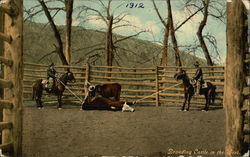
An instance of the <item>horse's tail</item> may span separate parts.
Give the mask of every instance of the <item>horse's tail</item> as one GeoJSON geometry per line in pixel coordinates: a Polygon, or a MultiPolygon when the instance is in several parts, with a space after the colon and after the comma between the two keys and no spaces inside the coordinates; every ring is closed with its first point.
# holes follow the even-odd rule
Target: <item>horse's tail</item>
{"type": "Polygon", "coordinates": [[[37,89],[39,85],[42,81],[42,79],[38,80],[37,80],[33,83],[32,88],[32,100],[34,100],[37,95],[37,89]]]}

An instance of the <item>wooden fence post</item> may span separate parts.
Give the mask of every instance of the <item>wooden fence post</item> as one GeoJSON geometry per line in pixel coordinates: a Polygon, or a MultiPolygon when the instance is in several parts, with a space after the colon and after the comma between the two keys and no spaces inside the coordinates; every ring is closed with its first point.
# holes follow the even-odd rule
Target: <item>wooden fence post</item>
{"type": "Polygon", "coordinates": [[[87,86],[88,88],[89,81],[90,75],[89,77],[90,73],[90,65],[87,61],[86,66],[85,76],[84,89],[84,94],[86,99],[88,92],[87,86]]]}
{"type": "MultiPolygon", "coordinates": [[[[225,151],[226,153],[226,157],[230,157],[235,156],[236,152],[240,153],[242,151],[243,133],[243,128],[241,107],[243,102],[243,97],[242,93],[245,81],[244,80],[245,76],[244,69],[244,65],[243,61],[245,48],[247,39],[247,30],[244,30],[244,24],[247,17],[247,12],[242,1],[236,0],[232,0],[232,2],[228,2],[227,5],[227,51],[226,68],[224,90],[224,102],[226,117],[226,135],[227,135],[225,151]]],[[[236,154],[239,156],[241,154],[236,154]]]]}
{"type": "Polygon", "coordinates": [[[159,80],[158,73],[159,75],[158,70],[158,66],[156,66],[155,71],[156,72],[155,76],[156,74],[155,79],[156,93],[156,107],[160,106],[159,105],[159,92],[158,94],[159,90],[159,80]]]}
{"type": "Polygon", "coordinates": [[[5,80],[10,80],[13,84],[12,89],[5,89],[4,94],[4,99],[8,100],[12,100],[13,104],[13,109],[3,109],[3,122],[12,122],[12,129],[7,129],[3,130],[3,134],[2,141],[4,143],[8,143],[13,142],[13,150],[12,152],[14,157],[22,157],[22,119],[23,87],[22,81],[23,79],[23,0],[13,0],[8,2],[7,7],[11,9],[6,12],[5,21],[5,33],[11,37],[12,41],[9,43],[5,42],[4,44],[5,54],[5,58],[13,61],[13,65],[10,67],[5,66],[4,71],[4,76],[5,80]]]}

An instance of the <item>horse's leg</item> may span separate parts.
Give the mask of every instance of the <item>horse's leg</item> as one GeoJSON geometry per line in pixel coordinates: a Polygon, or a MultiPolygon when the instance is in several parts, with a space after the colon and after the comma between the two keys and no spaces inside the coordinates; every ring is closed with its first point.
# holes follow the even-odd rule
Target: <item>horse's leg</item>
{"type": "Polygon", "coordinates": [[[211,103],[211,98],[213,101],[213,89],[210,89],[208,92],[208,103],[206,107],[207,111],[208,110],[211,103]]]}
{"type": "Polygon", "coordinates": [[[188,98],[188,104],[187,111],[189,111],[190,106],[190,102],[192,97],[189,93],[188,98]]]}
{"type": "Polygon", "coordinates": [[[42,100],[42,91],[36,91],[35,93],[35,97],[36,103],[38,108],[42,108],[43,107],[42,102],[41,98],[42,100]]]}
{"type": "Polygon", "coordinates": [[[60,110],[62,107],[62,103],[61,98],[62,100],[62,94],[60,92],[57,96],[58,102],[58,109],[60,110]]]}
{"type": "Polygon", "coordinates": [[[208,107],[209,99],[208,101],[209,98],[208,93],[205,93],[205,96],[206,102],[205,106],[203,110],[207,111],[208,107]]]}
{"type": "Polygon", "coordinates": [[[188,97],[188,93],[186,91],[185,93],[185,99],[183,105],[181,109],[183,111],[185,108],[186,102],[188,97]]]}
{"type": "Polygon", "coordinates": [[[214,105],[215,103],[216,89],[216,87],[214,87],[211,93],[212,104],[214,105]]]}

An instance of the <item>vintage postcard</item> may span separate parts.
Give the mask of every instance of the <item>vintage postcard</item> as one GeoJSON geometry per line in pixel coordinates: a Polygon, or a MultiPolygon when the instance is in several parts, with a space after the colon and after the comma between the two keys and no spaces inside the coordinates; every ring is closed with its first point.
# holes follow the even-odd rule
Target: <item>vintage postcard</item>
{"type": "Polygon", "coordinates": [[[89,0],[0,0],[0,86],[1,120],[0,125],[1,135],[0,156],[29,157],[225,157],[244,157],[249,156],[249,84],[250,80],[249,63],[249,8],[250,2],[245,0],[89,0]]]}

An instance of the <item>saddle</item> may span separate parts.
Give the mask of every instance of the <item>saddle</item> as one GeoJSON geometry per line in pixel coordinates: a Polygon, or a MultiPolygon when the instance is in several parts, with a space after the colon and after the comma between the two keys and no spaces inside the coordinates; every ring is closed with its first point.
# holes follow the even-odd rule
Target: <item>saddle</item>
{"type": "MultiPolygon", "coordinates": [[[[197,83],[198,81],[194,79],[192,79],[191,78],[190,83],[195,89],[197,87],[197,83]]],[[[208,86],[207,82],[204,81],[201,85],[201,89],[206,88],[208,88],[208,86]]]]}
{"type": "Polygon", "coordinates": [[[41,80],[43,81],[41,82],[47,92],[50,93],[52,92],[57,81],[58,83],[58,80],[56,79],[54,79],[52,84],[50,84],[50,82],[48,80],[44,79],[45,80],[41,80]]]}
{"type": "Polygon", "coordinates": [[[48,80],[42,80],[42,82],[41,83],[45,86],[43,87],[48,88],[48,80]]]}

